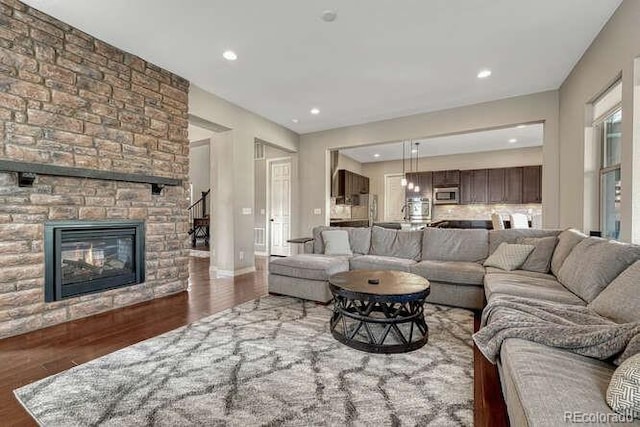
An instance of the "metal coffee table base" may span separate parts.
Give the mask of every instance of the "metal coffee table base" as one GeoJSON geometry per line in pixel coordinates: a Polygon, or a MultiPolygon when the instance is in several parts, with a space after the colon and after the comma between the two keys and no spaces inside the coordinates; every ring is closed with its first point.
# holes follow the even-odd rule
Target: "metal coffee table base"
{"type": "Polygon", "coordinates": [[[334,309],[330,324],[332,335],[339,341],[346,345],[358,350],[375,353],[400,353],[412,351],[424,346],[428,340],[428,327],[425,321],[423,307],[426,295],[381,296],[343,295],[346,293],[330,285],[334,298],[334,309]]]}

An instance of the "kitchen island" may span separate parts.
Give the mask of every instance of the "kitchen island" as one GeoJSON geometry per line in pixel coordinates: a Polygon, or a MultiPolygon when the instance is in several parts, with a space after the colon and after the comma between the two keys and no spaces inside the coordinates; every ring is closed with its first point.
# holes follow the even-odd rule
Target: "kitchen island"
{"type": "Polygon", "coordinates": [[[337,227],[369,227],[370,224],[368,219],[361,219],[355,218],[357,219],[331,219],[329,225],[337,227]]]}

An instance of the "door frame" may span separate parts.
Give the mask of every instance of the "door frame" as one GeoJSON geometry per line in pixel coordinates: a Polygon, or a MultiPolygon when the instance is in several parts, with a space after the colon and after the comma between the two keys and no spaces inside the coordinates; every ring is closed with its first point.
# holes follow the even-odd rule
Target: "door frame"
{"type": "MultiPolygon", "coordinates": [[[[402,177],[404,173],[388,173],[383,175],[384,197],[384,205],[383,220],[381,221],[390,221],[387,217],[387,210],[389,197],[387,185],[387,178],[398,177],[402,177]]],[[[379,199],[378,202],[378,206],[379,208],[380,201],[379,199]]],[[[406,201],[404,195],[402,199],[406,201]]]]}
{"type": "MultiPolygon", "coordinates": [[[[290,229],[291,231],[292,198],[292,187],[293,169],[292,171],[293,160],[291,156],[283,156],[285,157],[267,158],[266,161],[266,203],[265,228],[266,232],[265,241],[265,251],[267,256],[271,256],[271,222],[270,220],[271,214],[270,210],[271,206],[270,200],[271,190],[271,167],[273,162],[279,162],[288,161],[289,165],[290,177],[291,182],[289,188],[289,207],[290,229]]],[[[291,255],[291,248],[289,245],[289,251],[291,255]]]]}

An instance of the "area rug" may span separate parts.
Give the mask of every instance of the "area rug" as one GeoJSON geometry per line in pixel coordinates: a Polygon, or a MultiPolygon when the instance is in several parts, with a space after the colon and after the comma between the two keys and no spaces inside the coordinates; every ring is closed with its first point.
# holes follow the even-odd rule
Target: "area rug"
{"type": "Polygon", "coordinates": [[[470,311],[426,304],[425,311],[430,331],[429,342],[425,347],[410,353],[387,355],[371,354],[352,349],[336,341],[329,331],[328,322],[332,307],[286,297],[267,296],[206,318],[186,326],[131,346],[16,390],[14,394],[39,424],[46,426],[131,426],[154,425],[164,426],[211,425],[245,426],[252,425],[425,425],[444,426],[473,424],[473,370],[472,339],[473,315],[470,311]]]}

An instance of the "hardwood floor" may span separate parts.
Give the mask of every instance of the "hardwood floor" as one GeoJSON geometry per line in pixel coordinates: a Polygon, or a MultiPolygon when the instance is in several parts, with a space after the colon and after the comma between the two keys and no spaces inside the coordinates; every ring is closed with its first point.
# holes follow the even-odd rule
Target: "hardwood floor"
{"type": "MultiPolygon", "coordinates": [[[[256,260],[256,272],[233,278],[209,279],[209,259],[190,257],[190,291],[40,330],[0,341],[0,424],[4,426],[36,426],[34,422],[13,396],[13,390],[27,384],[184,325],[196,320],[267,294],[266,258],[260,257],[256,260]]],[[[485,360],[478,350],[474,348],[475,380],[475,426],[506,426],[508,423],[496,368],[485,360]]]]}

